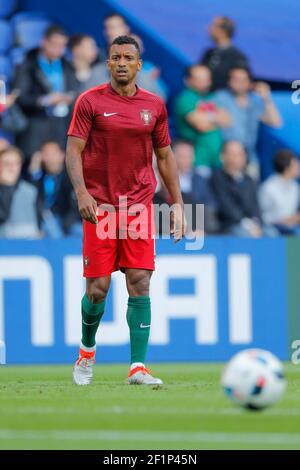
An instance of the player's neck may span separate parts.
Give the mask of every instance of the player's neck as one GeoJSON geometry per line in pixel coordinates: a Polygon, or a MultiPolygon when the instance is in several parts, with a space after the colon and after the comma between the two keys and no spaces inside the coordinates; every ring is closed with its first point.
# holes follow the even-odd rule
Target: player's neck
{"type": "Polygon", "coordinates": [[[118,83],[112,78],[111,83],[112,88],[121,96],[133,96],[135,95],[137,91],[136,87],[136,83],[134,82],[124,85],[121,85],[118,83]]]}

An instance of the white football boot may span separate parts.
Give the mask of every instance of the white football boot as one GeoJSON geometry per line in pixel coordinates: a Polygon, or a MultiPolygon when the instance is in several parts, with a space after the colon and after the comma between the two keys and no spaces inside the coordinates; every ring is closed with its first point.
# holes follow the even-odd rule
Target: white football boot
{"type": "Polygon", "coordinates": [[[93,374],[93,367],[96,361],[95,359],[96,349],[92,351],[88,352],[80,348],[79,357],[75,363],[73,371],[73,380],[76,385],[88,385],[92,382],[93,374]]]}
{"type": "Polygon", "coordinates": [[[163,381],[162,380],[158,378],[154,378],[151,374],[149,369],[148,369],[144,366],[138,366],[130,370],[127,381],[127,383],[131,385],[142,385],[159,386],[163,385],[163,381]]]}

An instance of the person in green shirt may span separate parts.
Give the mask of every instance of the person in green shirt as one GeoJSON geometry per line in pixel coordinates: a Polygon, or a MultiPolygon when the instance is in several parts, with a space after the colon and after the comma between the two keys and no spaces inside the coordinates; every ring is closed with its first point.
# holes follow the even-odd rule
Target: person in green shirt
{"type": "Polygon", "coordinates": [[[221,158],[222,138],[220,130],[221,127],[226,127],[230,125],[230,115],[223,109],[219,108],[214,93],[210,92],[212,81],[210,69],[203,65],[193,65],[186,70],[185,81],[186,87],[177,98],[175,104],[175,115],[177,131],[178,135],[182,138],[188,139],[193,143],[195,151],[195,167],[202,167],[215,168],[221,166],[221,158]]]}

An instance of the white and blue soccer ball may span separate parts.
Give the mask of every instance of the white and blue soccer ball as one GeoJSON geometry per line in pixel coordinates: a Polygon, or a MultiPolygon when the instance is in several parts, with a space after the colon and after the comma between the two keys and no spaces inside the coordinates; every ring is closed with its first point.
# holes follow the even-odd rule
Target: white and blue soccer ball
{"type": "Polygon", "coordinates": [[[253,410],[260,410],[276,403],[283,394],[287,386],[287,382],[285,378],[282,364],[277,357],[268,351],[260,349],[248,349],[240,352],[231,359],[226,366],[223,372],[221,380],[221,384],[226,395],[234,402],[243,407],[253,410]]]}

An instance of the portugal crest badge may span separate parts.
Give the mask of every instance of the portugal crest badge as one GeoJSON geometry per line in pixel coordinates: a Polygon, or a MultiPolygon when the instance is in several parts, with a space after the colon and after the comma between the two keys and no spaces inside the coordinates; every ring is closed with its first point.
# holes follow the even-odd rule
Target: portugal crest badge
{"type": "Polygon", "coordinates": [[[141,119],[143,120],[143,121],[145,125],[149,125],[152,119],[152,112],[150,110],[144,109],[140,112],[141,119]]]}

